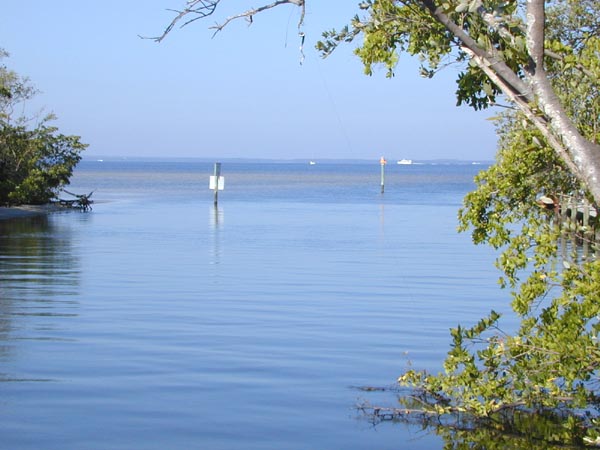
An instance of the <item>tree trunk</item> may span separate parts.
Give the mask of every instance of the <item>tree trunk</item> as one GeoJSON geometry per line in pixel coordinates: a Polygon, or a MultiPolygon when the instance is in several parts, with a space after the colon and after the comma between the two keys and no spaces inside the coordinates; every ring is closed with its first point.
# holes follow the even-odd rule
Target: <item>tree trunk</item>
{"type": "Polygon", "coordinates": [[[600,146],[584,138],[567,115],[560,100],[554,91],[544,69],[544,33],[545,19],[544,0],[527,0],[527,47],[530,57],[530,64],[525,68],[529,84],[525,83],[492,49],[484,49],[475,41],[439,7],[435,4],[435,0],[420,0],[431,15],[455,36],[472,56],[474,61],[516,105],[542,132],[550,145],[590,192],[596,204],[600,204],[600,146]],[[538,107],[543,113],[543,117],[539,117],[538,107]]]}
{"type": "Polygon", "coordinates": [[[527,34],[526,39],[528,51],[531,59],[530,65],[526,68],[531,85],[540,107],[549,120],[549,125],[555,134],[561,138],[564,145],[568,149],[573,162],[578,171],[578,175],[593,196],[595,203],[600,204],[600,146],[585,139],[579,132],[567,115],[559,99],[553,89],[545,71],[543,60],[544,56],[545,26],[545,9],[544,0],[527,0],[527,34]]]}

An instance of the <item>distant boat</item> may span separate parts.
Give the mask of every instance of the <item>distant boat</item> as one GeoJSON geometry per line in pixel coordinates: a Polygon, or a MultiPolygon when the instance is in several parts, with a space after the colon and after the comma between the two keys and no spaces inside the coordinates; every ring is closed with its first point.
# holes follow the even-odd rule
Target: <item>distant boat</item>
{"type": "Polygon", "coordinates": [[[409,165],[413,164],[413,161],[410,159],[402,159],[397,161],[397,164],[402,165],[409,165]]]}
{"type": "Polygon", "coordinates": [[[309,164],[311,165],[315,165],[316,163],[316,162],[311,160],[310,162],[309,160],[309,164]]]}

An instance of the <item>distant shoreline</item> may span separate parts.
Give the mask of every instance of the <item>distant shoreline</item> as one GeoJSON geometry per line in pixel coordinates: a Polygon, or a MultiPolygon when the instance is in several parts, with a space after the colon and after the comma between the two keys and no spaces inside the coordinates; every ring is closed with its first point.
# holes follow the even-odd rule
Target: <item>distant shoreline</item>
{"type": "MultiPolygon", "coordinates": [[[[84,155],[82,162],[88,164],[93,163],[136,162],[143,162],[182,163],[188,162],[201,163],[207,163],[211,164],[215,162],[232,163],[257,164],[304,164],[308,165],[310,161],[320,164],[373,164],[378,166],[381,158],[320,158],[316,157],[280,159],[276,158],[255,158],[233,157],[217,157],[213,158],[201,157],[183,157],[171,156],[167,157],[151,156],[129,156],[107,155],[84,155]]],[[[475,163],[482,165],[489,165],[493,164],[494,160],[481,159],[482,160],[441,158],[439,159],[412,159],[415,164],[438,165],[470,165],[475,163]]],[[[388,157],[388,161],[395,161],[400,158],[388,157]]]]}

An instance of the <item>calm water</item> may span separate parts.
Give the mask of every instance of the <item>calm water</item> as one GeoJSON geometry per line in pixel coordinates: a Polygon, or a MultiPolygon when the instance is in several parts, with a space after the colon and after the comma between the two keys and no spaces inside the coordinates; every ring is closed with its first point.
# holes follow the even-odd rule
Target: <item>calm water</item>
{"type": "Polygon", "coordinates": [[[498,290],[491,251],[471,245],[469,236],[456,234],[456,214],[463,196],[472,186],[472,177],[482,166],[458,165],[387,166],[385,195],[379,193],[379,164],[272,164],[224,163],[225,188],[215,211],[208,185],[210,162],[82,162],[69,189],[81,193],[95,190],[93,213],[66,212],[39,218],[0,223],[0,448],[22,449],[441,449],[442,439],[415,428],[386,422],[374,427],[353,408],[361,400],[393,407],[393,394],[368,394],[356,386],[388,386],[409,366],[437,371],[449,346],[449,327],[472,323],[492,309],[506,310],[507,294],[498,290]]]}

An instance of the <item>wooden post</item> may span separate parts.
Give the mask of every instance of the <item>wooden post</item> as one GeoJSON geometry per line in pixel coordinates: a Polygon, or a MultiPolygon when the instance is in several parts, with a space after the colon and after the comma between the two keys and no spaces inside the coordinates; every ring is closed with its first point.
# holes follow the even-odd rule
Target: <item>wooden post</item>
{"type": "Polygon", "coordinates": [[[221,171],[221,163],[217,161],[214,165],[214,178],[215,182],[214,187],[214,206],[217,207],[218,205],[218,195],[219,179],[221,171]]]}
{"type": "Polygon", "coordinates": [[[380,160],[381,170],[381,194],[385,193],[384,192],[385,180],[385,166],[387,162],[383,156],[382,156],[380,160]]]}

